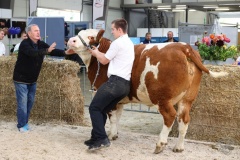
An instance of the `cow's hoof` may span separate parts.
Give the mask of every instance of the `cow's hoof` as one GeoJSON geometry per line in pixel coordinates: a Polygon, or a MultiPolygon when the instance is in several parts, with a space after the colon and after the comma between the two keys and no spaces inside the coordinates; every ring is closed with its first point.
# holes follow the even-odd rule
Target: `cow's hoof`
{"type": "Polygon", "coordinates": [[[118,135],[116,135],[112,137],[112,140],[116,140],[118,137],[118,135]]]}
{"type": "Polygon", "coordinates": [[[112,135],[114,136],[109,135],[108,138],[111,140],[116,140],[118,137],[118,135],[112,135]]]}
{"type": "Polygon", "coordinates": [[[175,148],[174,147],[173,152],[179,153],[185,150],[183,149],[175,148]]]}
{"type": "Polygon", "coordinates": [[[154,153],[157,154],[163,151],[163,150],[166,146],[167,145],[163,145],[159,146],[156,146],[154,153]]]}

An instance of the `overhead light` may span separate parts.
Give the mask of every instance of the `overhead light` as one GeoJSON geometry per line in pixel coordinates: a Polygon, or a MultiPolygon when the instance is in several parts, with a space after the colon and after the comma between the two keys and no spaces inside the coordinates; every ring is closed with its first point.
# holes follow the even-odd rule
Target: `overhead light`
{"type": "Polygon", "coordinates": [[[228,8],[224,7],[226,8],[221,7],[221,8],[214,9],[217,11],[226,11],[230,9],[228,8]]]}
{"type": "Polygon", "coordinates": [[[163,7],[159,8],[156,9],[160,10],[167,10],[172,8],[169,7],[161,8],[163,7]]]}
{"type": "Polygon", "coordinates": [[[187,11],[197,11],[194,9],[190,9],[187,11]]]}
{"type": "Polygon", "coordinates": [[[171,6],[169,5],[164,5],[162,6],[158,6],[158,8],[171,8],[171,6]]]}
{"type": "Polygon", "coordinates": [[[176,5],[176,9],[186,9],[188,7],[185,5],[176,5]]]}
{"type": "Polygon", "coordinates": [[[218,8],[218,6],[214,5],[207,5],[205,6],[202,7],[206,9],[209,8],[218,8]]]}
{"type": "Polygon", "coordinates": [[[180,9],[172,9],[172,12],[184,12],[186,10],[180,9]]]}
{"type": "Polygon", "coordinates": [[[176,7],[176,9],[187,9],[187,7],[176,7]]]}
{"type": "Polygon", "coordinates": [[[186,5],[176,5],[176,7],[186,7],[186,5]]]}
{"type": "Polygon", "coordinates": [[[233,3],[229,4],[218,4],[220,5],[224,5],[222,6],[226,5],[230,6],[231,5],[235,6],[236,5],[240,5],[240,3],[233,3]]]}
{"type": "Polygon", "coordinates": [[[169,5],[165,5],[161,6],[158,6],[157,9],[160,10],[167,10],[171,9],[171,6],[169,5]]]}

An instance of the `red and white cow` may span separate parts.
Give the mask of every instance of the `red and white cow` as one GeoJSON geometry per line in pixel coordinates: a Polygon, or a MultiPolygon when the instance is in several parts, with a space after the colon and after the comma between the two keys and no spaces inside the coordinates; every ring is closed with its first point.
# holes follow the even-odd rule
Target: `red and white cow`
{"type": "MultiPolygon", "coordinates": [[[[203,71],[214,77],[219,77],[228,75],[224,72],[214,72],[210,71],[202,65],[201,59],[199,53],[196,51],[189,45],[185,43],[163,43],[161,44],[145,44],[135,45],[135,59],[132,71],[131,82],[131,90],[129,95],[125,98],[116,106],[116,110],[111,111],[109,114],[109,118],[111,126],[109,137],[111,139],[116,139],[118,131],[117,128],[118,124],[123,108],[123,104],[130,103],[143,103],[149,106],[157,106],[159,113],[163,115],[164,124],[159,136],[154,154],[162,151],[166,145],[169,133],[176,118],[179,126],[179,134],[177,143],[172,151],[176,152],[180,152],[184,150],[184,140],[190,119],[189,113],[193,102],[197,96],[203,71]],[[178,107],[178,111],[173,108],[176,103],[178,107]]],[[[81,56],[88,70],[88,75],[90,82],[94,85],[96,89],[104,82],[108,79],[107,74],[108,65],[98,65],[97,59],[89,53],[78,36],[76,36],[69,39],[68,46],[81,56]]],[[[96,43],[99,44],[99,50],[105,54],[111,42],[107,39],[102,37],[104,30],[99,31],[94,29],[87,29],[79,32],[80,37],[85,41],[88,46],[96,43]]]]}

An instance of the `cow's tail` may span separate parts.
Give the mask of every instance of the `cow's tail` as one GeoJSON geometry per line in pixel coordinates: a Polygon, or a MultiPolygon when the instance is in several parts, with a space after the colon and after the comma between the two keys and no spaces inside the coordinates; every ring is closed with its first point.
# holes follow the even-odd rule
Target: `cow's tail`
{"type": "Polygon", "coordinates": [[[192,48],[189,44],[188,47],[187,51],[186,49],[185,55],[193,61],[199,69],[210,75],[212,77],[217,78],[226,76],[229,74],[226,72],[218,72],[210,71],[202,64],[201,59],[201,58],[198,52],[193,49],[192,48]]]}
{"type": "Polygon", "coordinates": [[[223,77],[228,75],[228,73],[226,72],[217,72],[209,71],[209,75],[215,78],[223,77]]]}

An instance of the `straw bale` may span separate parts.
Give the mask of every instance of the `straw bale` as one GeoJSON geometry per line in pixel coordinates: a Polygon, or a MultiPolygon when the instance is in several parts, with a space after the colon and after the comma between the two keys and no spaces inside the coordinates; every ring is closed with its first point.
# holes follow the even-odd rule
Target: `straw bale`
{"type": "MultiPolygon", "coordinates": [[[[39,76],[37,84],[37,88],[34,106],[32,111],[30,120],[38,122],[57,121],[62,121],[66,122],[70,124],[83,124],[84,114],[84,100],[81,91],[80,84],[80,80],[77,74],[79,71],[80,66],[76,63],[71,61],[66,60],[60,61],[55,61],[51,59],[45,59],[42,66],[42,69],[39,76]]],[[[0,118],[8,119],[12,119],[16,120],[16,101],[15,90],[14,85],[12,79],[14,66],[16,61],[16,56],[4,56],[0,58],[0,66],[1,70],[0,75],[0,118]]]]}
{"type": "MultiPolygon", "coordinates": [[[[240,82],[240,67],[228,65],[224,66],[215,66],[207,65],[206,67],[213,71],[225,71],[229,73],[228,77],[217,78],[213,78],[207,75],[208,74],[203,74],[200,87],[199,93],[193,105],[190,113],[191,119],[186,138],[197,140],[203,140],[208,141],[217,142],[240,145],[240,82]]],[[[177,136],[178,133],[177,128],[177,124],[175,123],[171,132],[171,136],[177,136]]]]}

